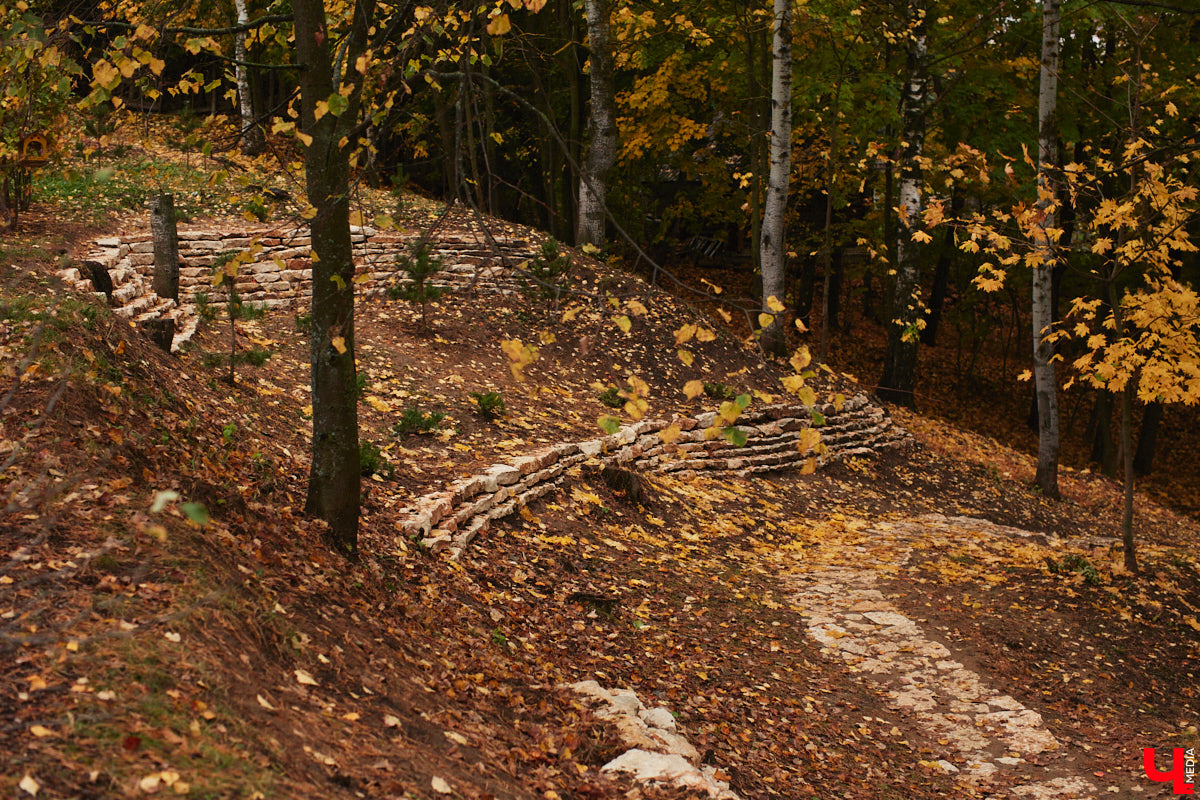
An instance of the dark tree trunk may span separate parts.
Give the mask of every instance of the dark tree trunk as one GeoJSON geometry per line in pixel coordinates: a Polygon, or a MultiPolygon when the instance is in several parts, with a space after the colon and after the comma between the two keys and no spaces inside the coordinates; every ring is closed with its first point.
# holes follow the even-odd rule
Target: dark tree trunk
{"type": "Polygon", "coordinates": [[[877,392],[882,400],[911,407],[915,406],[915,387],[919,338],[919,247],[912,237],[919,230],[923,188],[923,161],[927,113],[931,97],[928,65],[926,0],[909,0],[908,11],[911,28],[907,43],[907,64],[901,102],[903,125],[900,153],[901,175],[899,197],[900,212],[897,229],[895,262],[896,274],[888,323],[888,343],[883,373],[877,392]]]}
{"type": "Polygon", "coordinates": [[[1116,449],[1113,441],[1111,420],[1112,416],[1112,394],[1104,390],[1098,390],[1093,408],[1093,425],[1089,426],[1093,431],[1092,444],[1090,457],[1091,461],[1100,465],[1101,473],[1110,476],[1116,475],[1117,459],[1116,449]]]}
{"type": "Polygon", "coordinates": [[[1133,468],[1136,473],[1143,476],[1150,474],[1152,470],[1157,441],[1157,437],[1164,410],[1163,403],[1154,402],[1148,405],[1143,415],[1141,430],[1136,451],[1133,462],[1133,468]]]}
{"type": "MultiPolygon", "coordinates": [[[[323,0],[293,0],[297,62],[300,68],[304,131],[313,139],[304,152],[307,196],[316,213],[311,222],[313,264],[310,350],[313,415],[312,459],[305,512],[327,522],[330,545],[347,556],[356,559],[360,492],[360,477],[354,340],[354,269],[349,220],[349,149],[338,144],[357,116],[358,93],[352,94],[350,108],[340,116],[326,114],[316,121],[314,107],[336,91],[341,80],[334,73],[323,0]]],[[[357,0],[344,63],[353,65],[362,48],[373,7],[368,0],[357,0]]]]}
{"type": "MultiPolygon", "coordinates": [[[[930,346],[935,344],[940,322],[949,288],[950,276],[957,254],[953,227],[948,226],[944,234],[935,270],[928,313],[926,319],[926,325],[922,332],[921,343],[930,346]]],[[[953,190],[951,198],[951,216],[956,217],[962,212],[963,200],[958,190],[953,190]]]]}

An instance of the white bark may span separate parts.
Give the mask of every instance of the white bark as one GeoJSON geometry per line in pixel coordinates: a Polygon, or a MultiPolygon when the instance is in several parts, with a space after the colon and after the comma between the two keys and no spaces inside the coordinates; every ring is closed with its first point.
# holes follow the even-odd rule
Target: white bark
{"type": "Polygon", "coordinates": [[[1036,236],[1036,245],[1042,258],[1032,271],[1032,327],[1035,389],[1038,405],[1038,430],[1039,434],[1037,484],[1045,495],[1058,498],[1059,420],[1053,346],[1045,339],[1053,322],[1053,277],[1057,231],[1056,183],[1053,172],[1057,164],[1057,84],[1060,52],[1059,29],[1061,0],[1043,0],[1043,31],[1039,91],[1038,207],[1043,215],[1036,236]]]}
{"type": "Polygon", "coordinates": [[[605,205],[608,174],[616,160],[617,136],[612,54],[610,34],[610,0],[585,0],[589,53],[590,99],[588,131],[588,148],[580,179],[576,239],[578,245],[590,243],[602,247],[605,241],[606,217],[605,205]]]}
{"type": "Polygon", "coordinates": [[[769,170],[767,194],[763,216],[760,251],[762,284],[763,312],[773,316],[773,322],[762,331],[761,345],[767,353],[782,354],[786,347],[782,315],[768,308],[768,301],[773,297],[782,303],[786,290],[786,216],[791,164],[792,104],[792,89],[791,0],[774,0],[772,87],[771,92],[772,111],[769,150],[769,170]]]}
{"type": "MultiPolygon", "coordinates": [[[[245,64],[247,60],[246,31],[240,31],[235,34],[235,58],[237,62],[235,69],[242,135],[242,151],[248,155],[254,155],[262,152],[265,146],[262,130],[257,125],[253,105],[253,99],[248,70],[245,64]]],[[[234,0],[238,26],[248,25],[249,17],[246,0],[234,0]]]]}

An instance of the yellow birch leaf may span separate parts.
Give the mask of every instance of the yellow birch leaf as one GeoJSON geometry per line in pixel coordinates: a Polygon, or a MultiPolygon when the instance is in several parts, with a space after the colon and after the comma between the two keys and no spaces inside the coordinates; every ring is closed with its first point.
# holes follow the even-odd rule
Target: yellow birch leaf
{"type": "Polygon", "coordinates": [[[634,298],[633,300],[627,301],[626,306],[632,315],[637,316],[641,316],[646,314],[648,310],[644,304],[634,298]]]}
{"type": "Polygon", "coordinates": [[[766,306],[769,310],[775,313],[782,313],[785,309],[785,305],[775,296],[773,295],[767,298],[766,306]]]}
{"type": "Polygon", "coordinates": [[[674,442],[678,439],[682,432],[680,426],[676,423],[658,432],[658,435],[661,441],[665,444],[670,444],[674,442]]]}
{"type": "Polygon", "coordinates": [[[345,354],[347,350],[344,337],[339,336],[337,337],[332,337],[331,344],[336,351],[340,354],[345,354]]]}
{"type": "Polygon", "coordinates": [[[685,366],[692,366],[695,357],[691,351],[684,349],[679,349],[677,352],[678,357],[685,366]]]}
{"type": "Polygon", "coordinates": [[[696,334],[698,327],[693,324],[685,324],[674,333],[676,346],[681,346],[691,339],[696,334]]]}
{"type": "Polygon", "coordinates": [[[800,432],[797,442],[797,450],[801,452],[806,452],[817,446],[820,442],[821,438],[819,432],[812,428],[805,428],[800,432]]]}
{"type": "Polygon", "coordinates": [[[704,392],[703,382],[699,380],[691,380],[684,385],[683,390],[686,397],[689,400],[693,399],[704,392]]]}
{"type": "Polygon", "coordinates": [[[807,459],[799,471],[799,474],[804,475],[811,474],[815,472],[817,465],[817,461],[815,457],[807,459]]]}
{"type": "Polygon", "coordinates": [[[312,136],[308,134],[301,131],[297,131],[296,136],[301,142],[305,147],[311,146],[313,140],[312,136]]]}
{"type": "Polygon", "coordinates": [[[631,328],[631,321],[628,316],[622,315],[615,318],[614,321],[618,328],[625,333],[629,333],[631,328]]]}
{"type": "Polygon", "coordinates": [[[500,36],[509,32],[511,28],[511,22],[507,14],[499,14],[492,19],[487,26],[487,32],[493,36],[500,36]]]}
{"type": "Polygon", "coordinates": [[[807,347],[800,347],[793,355],[789,361],[789,365],[793,367],[796,372],[800,372],[811,363],[811,353],[807,347]]]}
{"type": "Polygon", "coordinates": [[[768,328],[774,321],[774,316],[766,313],[760,313],[757,318],[760,328],[768,328]]]}
{"type": "Polygon", "coordinates": [[[696,335],[697,340],[701,342],[707,342],[712,341],[716,338],[716,334],[712,330],[705,328],[698,328],[696,335]]]}

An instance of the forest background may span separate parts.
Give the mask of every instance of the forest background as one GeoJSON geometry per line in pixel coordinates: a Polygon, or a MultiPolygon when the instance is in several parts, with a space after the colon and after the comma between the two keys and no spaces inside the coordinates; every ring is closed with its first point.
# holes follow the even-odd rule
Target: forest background
{"type": "MultiPolygon", "coordinates": [[[[517,0],[472,4],[345,2],[28,4],[0,7],[5,23],[0,155],[5,159],[4,214],[11,221],[33,193],[56,190],[51,170],[22,167],[69,157],[96,169],[81,176],[95,184],[112,178],[101,160],[110,132],[161,113],[231,122],[231,128],[190,123],[189,141],[206,161],[234,146],[279,165],[280,188],[301,198],[296,217],[313,225],[315,281],[313,363],[315,438],[310,510],[331,522],[335,544],[352,553],[356,509],[337,506],[357,477],[358,443],[354,429],[353,300],[348,224],[368,220],[353,206],[358,187],[410,187],[488,214],[539,226],[563,241],[587,245],[712,311],[772,354],[807,345],[820,360],[857,373],[891,402],[919,406],[1017,441],[1023,424],[1038,432],[1040,491],[1056,496],[1059,452],[1125,476],[1131,503],[1134,474],[1151,472],[1168,406],[1192,406],[1200,396],[1200,314],[1196,297],[1197,111],[1200,16],[1185,4],[1142,1],[1034,4],[947,2],[692,3],[517,0]],[[1013,377],[1034,378],[1036,392],[1019,387],[1013,377]]],[[[209,180],[243,194],[246,215],[261,216],[269,197],[218,168],[209,180]]],[[[1195,445],[1180,433],[1170,460],[1194,459],[1195,445]]],[[[1161,486],[1187,507],[1189,488],[1165,478],[1161,486]]],[[[391,215],[370,211],[368,221],[387,228],[391,215]]],[[[1173,410],[1182,432],[1191,418],[1173,410]]]]}

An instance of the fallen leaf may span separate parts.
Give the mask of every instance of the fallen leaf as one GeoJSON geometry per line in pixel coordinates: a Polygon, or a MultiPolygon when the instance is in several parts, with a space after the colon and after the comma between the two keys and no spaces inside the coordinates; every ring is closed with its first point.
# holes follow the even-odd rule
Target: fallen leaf
{"type": "Polygon", "coordinates": [[[298,668],[294,673],[297,681],[302,684],[316,686],[320,684],[306,671],[298,668]]]}

